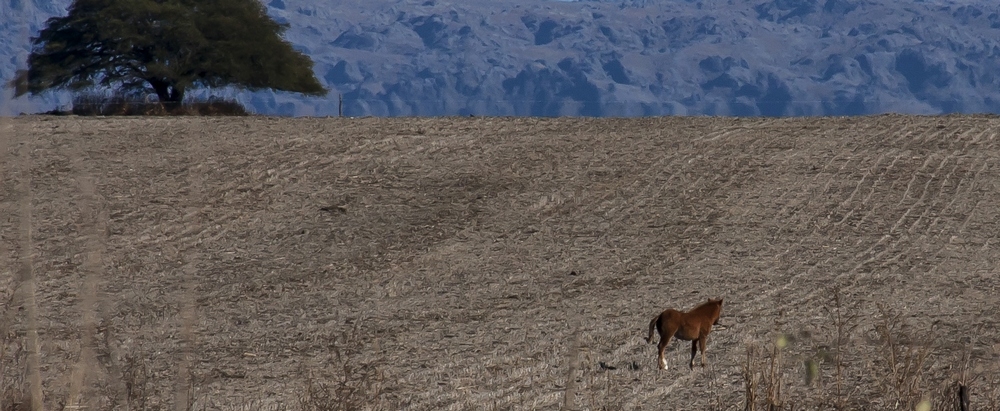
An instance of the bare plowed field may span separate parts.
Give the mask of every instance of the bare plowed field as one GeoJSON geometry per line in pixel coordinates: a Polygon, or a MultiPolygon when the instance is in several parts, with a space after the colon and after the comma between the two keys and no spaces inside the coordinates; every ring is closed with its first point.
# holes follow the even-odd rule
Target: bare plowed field
{"type": "Polygon", "coordinates": [[[34,374],[41,378],[46,409],[71,406],[165,409],[187,402],[197,409],[308,408],[321,402],[384,409],[744,409],[746,376],[757,376],[760,405],[780,378],[781,392],[770,400],[799,409],[838,403],[875,409],[907,408],[923,398],[937,405],[963,377],[980,409],[998,400],[992,382],[1000,377],[1000,238],[1000,118],[980,116],[922,117],[887,115],[874,117],[779,119],[681,118],[608,119],[448,118],[363,119],[19,117],[0,120],[0,216],[4,402],[22,401],[34,374]],[[688,309],[712,297],[725,297],[724,313],[708,344],[708,367],[688,370],[689,342],[671,342],[668,371],[656,370],[655,346],[644,343],[649,321],[666,307],[688,309]]]}

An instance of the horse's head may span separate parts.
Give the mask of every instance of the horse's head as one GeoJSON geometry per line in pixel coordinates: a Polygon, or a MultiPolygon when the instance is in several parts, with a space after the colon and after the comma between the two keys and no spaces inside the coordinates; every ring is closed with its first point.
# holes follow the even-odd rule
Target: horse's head
{"type": "Polygon", "coordinates": [[[718,300],[710,300],[710,302],[715,303],[719,306],[715,312],[715,319],[713,323],[713,325],[719,325],[719,319],[721,316],[722,306],[723,302],[723,298],[719,298],[718,300]]]}

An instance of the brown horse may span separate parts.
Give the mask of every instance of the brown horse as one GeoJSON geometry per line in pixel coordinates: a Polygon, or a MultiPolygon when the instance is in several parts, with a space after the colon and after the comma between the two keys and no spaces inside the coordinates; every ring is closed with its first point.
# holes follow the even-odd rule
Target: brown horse
{"type": "Polygon", "coordinates": [[[693,369],[695,357],[700,346],[702,357],[702,367],[706,364],[705,355],[707,337],[711,330],[713,325],[718,325],[718,320],[721,314],[723,299],[715,300],[711,299],[686,313],[671,309],[667,309],[649,323],[649,335],[646,339],[647,343],[652,343],[654,328],[659,332],[660,338],[658,346],[658,354],[659,368],[664,370],[668,368],[664,352],[672,336],[682,340],[692,341],[691,359],[688,366],[693,369]]]}

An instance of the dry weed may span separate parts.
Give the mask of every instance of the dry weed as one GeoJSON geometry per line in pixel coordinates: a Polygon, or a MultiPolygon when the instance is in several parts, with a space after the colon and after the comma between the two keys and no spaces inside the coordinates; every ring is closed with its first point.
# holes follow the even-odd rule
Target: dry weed
{"type": "Polygon", "coordinates": [[[31,409],[31,398],[28,391],[23,371],[17,371],[25,369],[25,355],[22,344],[14,343],[14,335],[8,330],[4,330],[2,345],[0,349],[0,411],[26,411],[31,409]]]}
{"type": "Polygon", "coordinates": [[[740,371],[744,385],[744,411],[751,411],[764,408],[769,411],[788,410],[794,409],[794,403],[788,402],[783,391],[785,383],[783,374],[782,353],[788,343],[788,339],[784,334],[778,333],[774,338],[767,349],[762,349],[752,342],[746,345],[744,358],[740,365],[740,371]]]}
{"type": "MultiPolygon", "coordinates": [[[[824,306],[836,331],[834,331],[832,360],[834,369],[834,375],[833,404],[837,410],[847,409],[851,399],[849,390],[845,389],[844,383],[846,365],[844,355],[845,349],[850,346],[853,333],[860,325],[860,315],[857,309],[844,307],[840,290],[836,287],[832,292],[832,300],[833,306],[824,306]]],[[[823,353],[820,357],[829,357],[828,353],[823,353]]]]}
{"type": "Polygon", "coordinates": [[[875,325],[875,332],[880,345],[880,356],[875,358],[873,371],[884,407],[892,409],[914,409],[918,404],[927,400],[928,392],[924,379],[929,370],[927,362],[933,351],[932,339],[929,334],[933,333],[934,329],[913,331],[913,327],[907,324],[905,316],[880,303],[877,308],[880,316],[875,325]]]}
{"type": "Polygon", "coordinates": [[[747,343],[745,349],[745,355],[744,359],[741,363],[741,373],[744,383],[744,411],[756,411],[758,400],[758,393],[761,376],[761,370],[759,349],[754,343],[747,343]]]}
{"type": "Polygon", "coordinates": [[[356,326],[351,329],[328,337],[332,366],[324,372],[316,373],[304,368],[300,371],[305,377],[304,388],[296,394],[296,401],[300,411],[344,411],[389,409],[382,399],[385,388],[385,373],[380,369],[384,363],[375,356],[370,356],[367,345],[361,337],[361,328],[356,326]]]}

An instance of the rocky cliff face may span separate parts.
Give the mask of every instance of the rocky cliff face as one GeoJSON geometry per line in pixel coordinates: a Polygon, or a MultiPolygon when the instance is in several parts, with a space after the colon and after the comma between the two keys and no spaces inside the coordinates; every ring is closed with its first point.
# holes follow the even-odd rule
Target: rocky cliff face
{"type": "MultiPolygon", "coordinates": [[[[345,116],[443,115],[622,116],[657,115],[847,115],[889,112],[921,113],[1000,112],[1000,5],[985,1],[792,0],[616,1],[489,0],[342,0],[338,2],[271,0],[267,4],[273,17],[290,25],[286,38],[314,58],[317,75],[333,92],[325,98],[306,98],[280,93],[252,93],[243,97],[257,112],[290,115],[336,115],[340,96],[345,116]]],[[[15,0],[3,5],[3,16],[35,13],[23,19],[0,18],[0,33],[36,32],[44,18],[64,10],[69,1],[15,0]]],[[[0,78],[7,79],[26,54],[26,35],[14,35],[1,46],[0,78]]]]}

